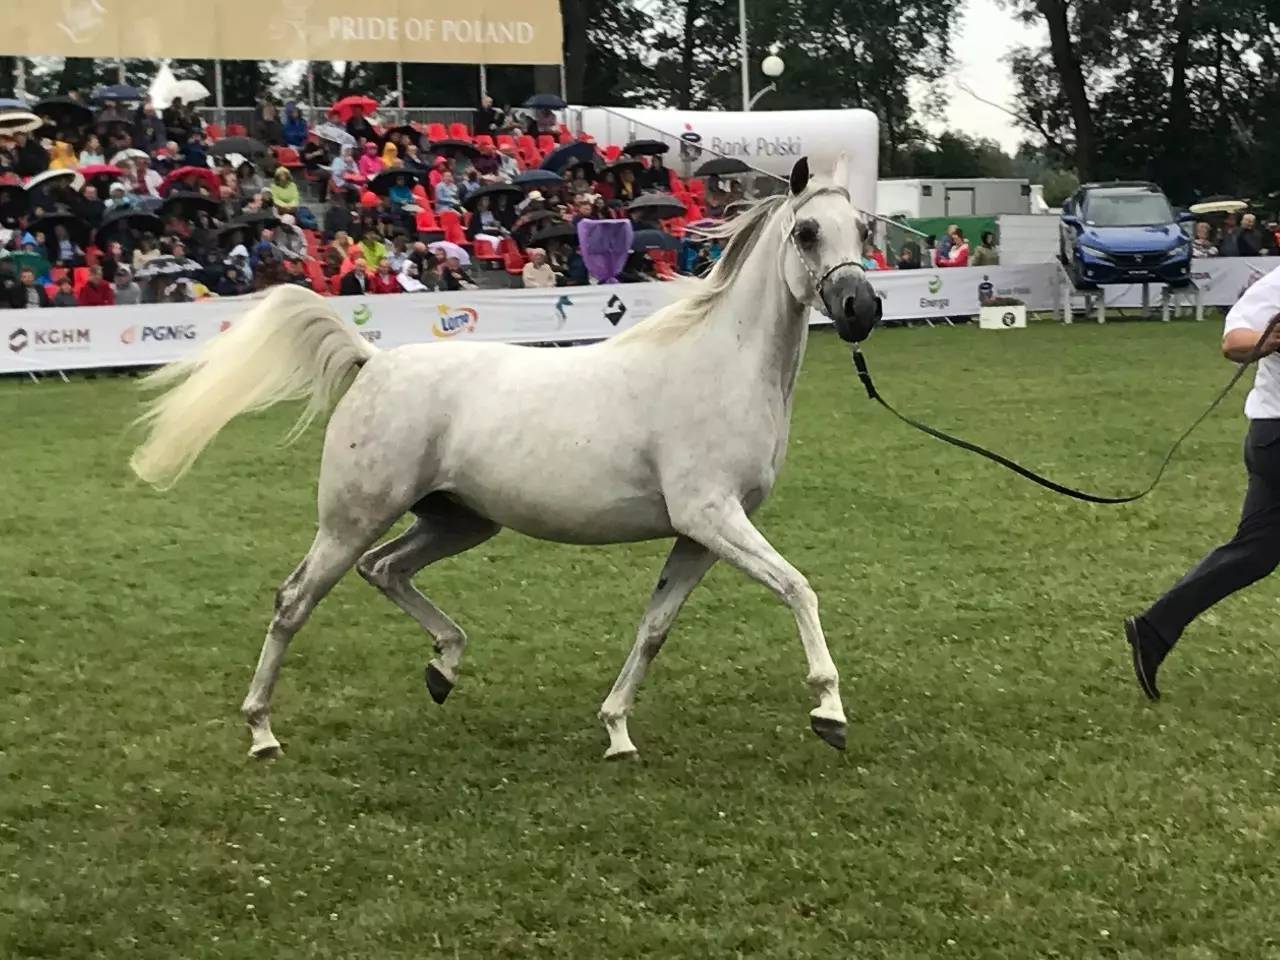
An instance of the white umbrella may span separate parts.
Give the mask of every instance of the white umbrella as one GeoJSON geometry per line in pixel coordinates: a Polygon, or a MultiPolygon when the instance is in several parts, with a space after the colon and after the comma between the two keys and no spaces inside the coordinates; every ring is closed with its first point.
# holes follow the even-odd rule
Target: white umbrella
{"type": "Polygon", "coordinates": [[[342,127],[332,123],[325,123],[316,126],[313,131],[317,137],[337,144],[341,146],[354,146],[356,142],[355,138],[342,127]]]}
{"type": "Polygon", "coordinates": [[[1249,205],[1247,201],[1241,200],[1227,200],[1225,201],[1215,201],[1196,204],[1189,207],[1189,212],[1198,215],[1203,215],[1217,213],[1235,213],[1248,209],[1249,205]]]}
{"type": "Polygon", "coordinates": [[[457,244],[447,241],[437,241],[429,244],[429,249],[435,252],[443,252],[446,257],[453,257],[459,260],[460,265],[465,267],[471,265],[471,260],[470,256],[466,250],[457,244]]]}
{"type": "Polygon", "coordinates": [[[11,134],[29,132],[36,130],[43,126],[44,122],[41,118],[28,111],[14,110],[0,112],[0,132],[11,134]]]}
{"type": "Polygon", "coordinates": [[[167,109],[175,99],[181,99],[186,103],[192,103],[207,99],[210,95],[209,90],[197,80],[178,80],[166,62],[161,67],[151,84],[149,91],[149,96],[154,106],[159,110],[167,109]]]}
{"type": "Polygon", "coordinates": [[[65,180],[67,185],[74,191],[78,191],[84,186],[84,178],[77,171],[69,169],[57,169],[53,170],[47,170],[30,178],[25,185],[25,189],[30,191],[39,187],[56,181],[65,180]]]}
{"type": "Polygon", "coordinates": [[[109,165],[118,166],[129,160],[138,159],[149,160],[149,156],[146,152],[136,148],[129,148],[119,152],[111,158],[109,165]]]}

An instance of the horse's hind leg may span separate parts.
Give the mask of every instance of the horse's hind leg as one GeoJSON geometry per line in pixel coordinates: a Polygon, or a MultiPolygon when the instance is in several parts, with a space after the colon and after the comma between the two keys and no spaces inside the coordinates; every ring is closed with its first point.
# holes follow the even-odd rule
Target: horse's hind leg
{"type": "Polygon", "coordinates": [[[405,533],[366,553],[357,563],[358,572],[370,583],[378,588],[432,636],[437,657],[428,664],[425,675],[428,691],[436,703],[443,703],[457,682],[466,636],[457,624],[412,585],[411,578],[428,565],[472,548],[492,538],[502,528],[444,495],[430,495],[412,509],[417,518],[405,533]]]}
{"type": "Polygon", "coordinates": [[[359,555],[381,531],[376,531],[368,538],[342,539],[322,526],[307,555],[277,591],[274,613],[242,711],[252,736],[250,756],[261,757],[276,755],[281,747],[271,731],[269,715],[271,697],[288,644],[315,607],[351,567],[359,555]]]}

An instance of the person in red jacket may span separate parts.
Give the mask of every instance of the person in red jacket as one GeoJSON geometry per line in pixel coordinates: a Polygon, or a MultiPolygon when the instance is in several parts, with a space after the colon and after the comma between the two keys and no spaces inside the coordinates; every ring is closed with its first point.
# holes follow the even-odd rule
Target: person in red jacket
{"type": "Polygon", "coordinates": [[[399,283],[397,277],[391,273],[389,261],[384,258],[378,265],[377,270],[368,281],[368,294],[397,294],[402,292],[402,288],[399,283]]]}
{"type": "Polygon", "coordinates": [[[89,269],[89,278],[78,294],[78,303],[82,306],[99,306],[115,304],[115,292],[113,286],[104,279],[102,265],[95,265],[89,269]]]}
{"type": "Polygon", "coordinates": [[[965,267],[969,266],[970,246],[962,231],[959,227],[955,227],[951,232],[953,244],[948,256],[938,258],[938,267],[965,267]]]}

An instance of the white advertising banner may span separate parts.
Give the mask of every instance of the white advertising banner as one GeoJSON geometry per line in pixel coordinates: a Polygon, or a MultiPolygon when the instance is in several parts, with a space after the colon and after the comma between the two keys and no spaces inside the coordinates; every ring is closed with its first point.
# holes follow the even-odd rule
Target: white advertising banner
{"type": "MultiPolygon", "coordinates": [[[[1262,257],[1258,258],[1197,258],[1192,260],[1192,278],[1201,291],[1205,306],[1231,307],[1250,285],[1280,265],[1280,257],[1262,257]]],[[[1108,307],[1138,307],[1142,305],[1143,293],[1141,285],[1106,287],[1106,302],[1108,307]]],[[[1153,285],[1150,292],[1153,301],[1158,300],[1161,290],[1153,285]]]]}
{"type": "MultiPolygon", "coordinates": [[[[327,302],[367,339],[381,347],[453,339],[516,342],[566,342],[604,338],[641,320],[673,300],[675,292],[671,285],[657,282],[540,290],[476,291],[327,298],[327,302]]],[[[6,344],[0,350],[0,374],[162,364],[185,358],[253,309],[258,297],[205,300],[188,304],[63,308],[0,312],[6,344]]]]}
{"type": "MultiPolygon", "coordinates": [[[[492,290],[328,298],[326,302],[367,339],[381,347],[456,339],[526,343],[569,342],[605,338],[646,318],[675,299],[679,286],[655,282],[536,290],[492,290]]],[[[246,314],[259,298],[247,297],[179,304],[0,311],[0,374],[155,365],[185,358],[246,314]]],[[[1055,263],[1006,267],[876,272],[868,275],[884,303],[885,319],[900,320],[976,316],[983,295],[1018,298],[1032,311],[1054,310],[1060,301],[1059,266],[1055,263]]],[[[1250,284],[1280,264],[1280,258],[1197,260],[1194,269],[1207,306],[1230,307],[1250,284]]],[[[1141,304],[1141,287],[1107,288],[1109,306],[1141,304]]],[[[810,317],[815,324],[826,322],[815,312],[810,317]]]]}

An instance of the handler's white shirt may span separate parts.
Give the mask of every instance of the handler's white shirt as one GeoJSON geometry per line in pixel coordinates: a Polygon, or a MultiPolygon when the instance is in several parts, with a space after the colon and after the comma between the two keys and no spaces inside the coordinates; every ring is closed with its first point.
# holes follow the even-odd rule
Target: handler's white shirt
{"type": "MultiPolygon", "coordinates": [[[[1224,336],[1234,330],[1247,329],[1262,333],[1273,318],[1280,314],[1280,269],[1274,269],[1253,284],[1228,313],[1224,327],[1224,336]]],[[[1246,400],[1245,413],[1249,419],[1280,419],[1280,354],[1273,354],[1259,361],[1254,385],[1246,400]]]]}

